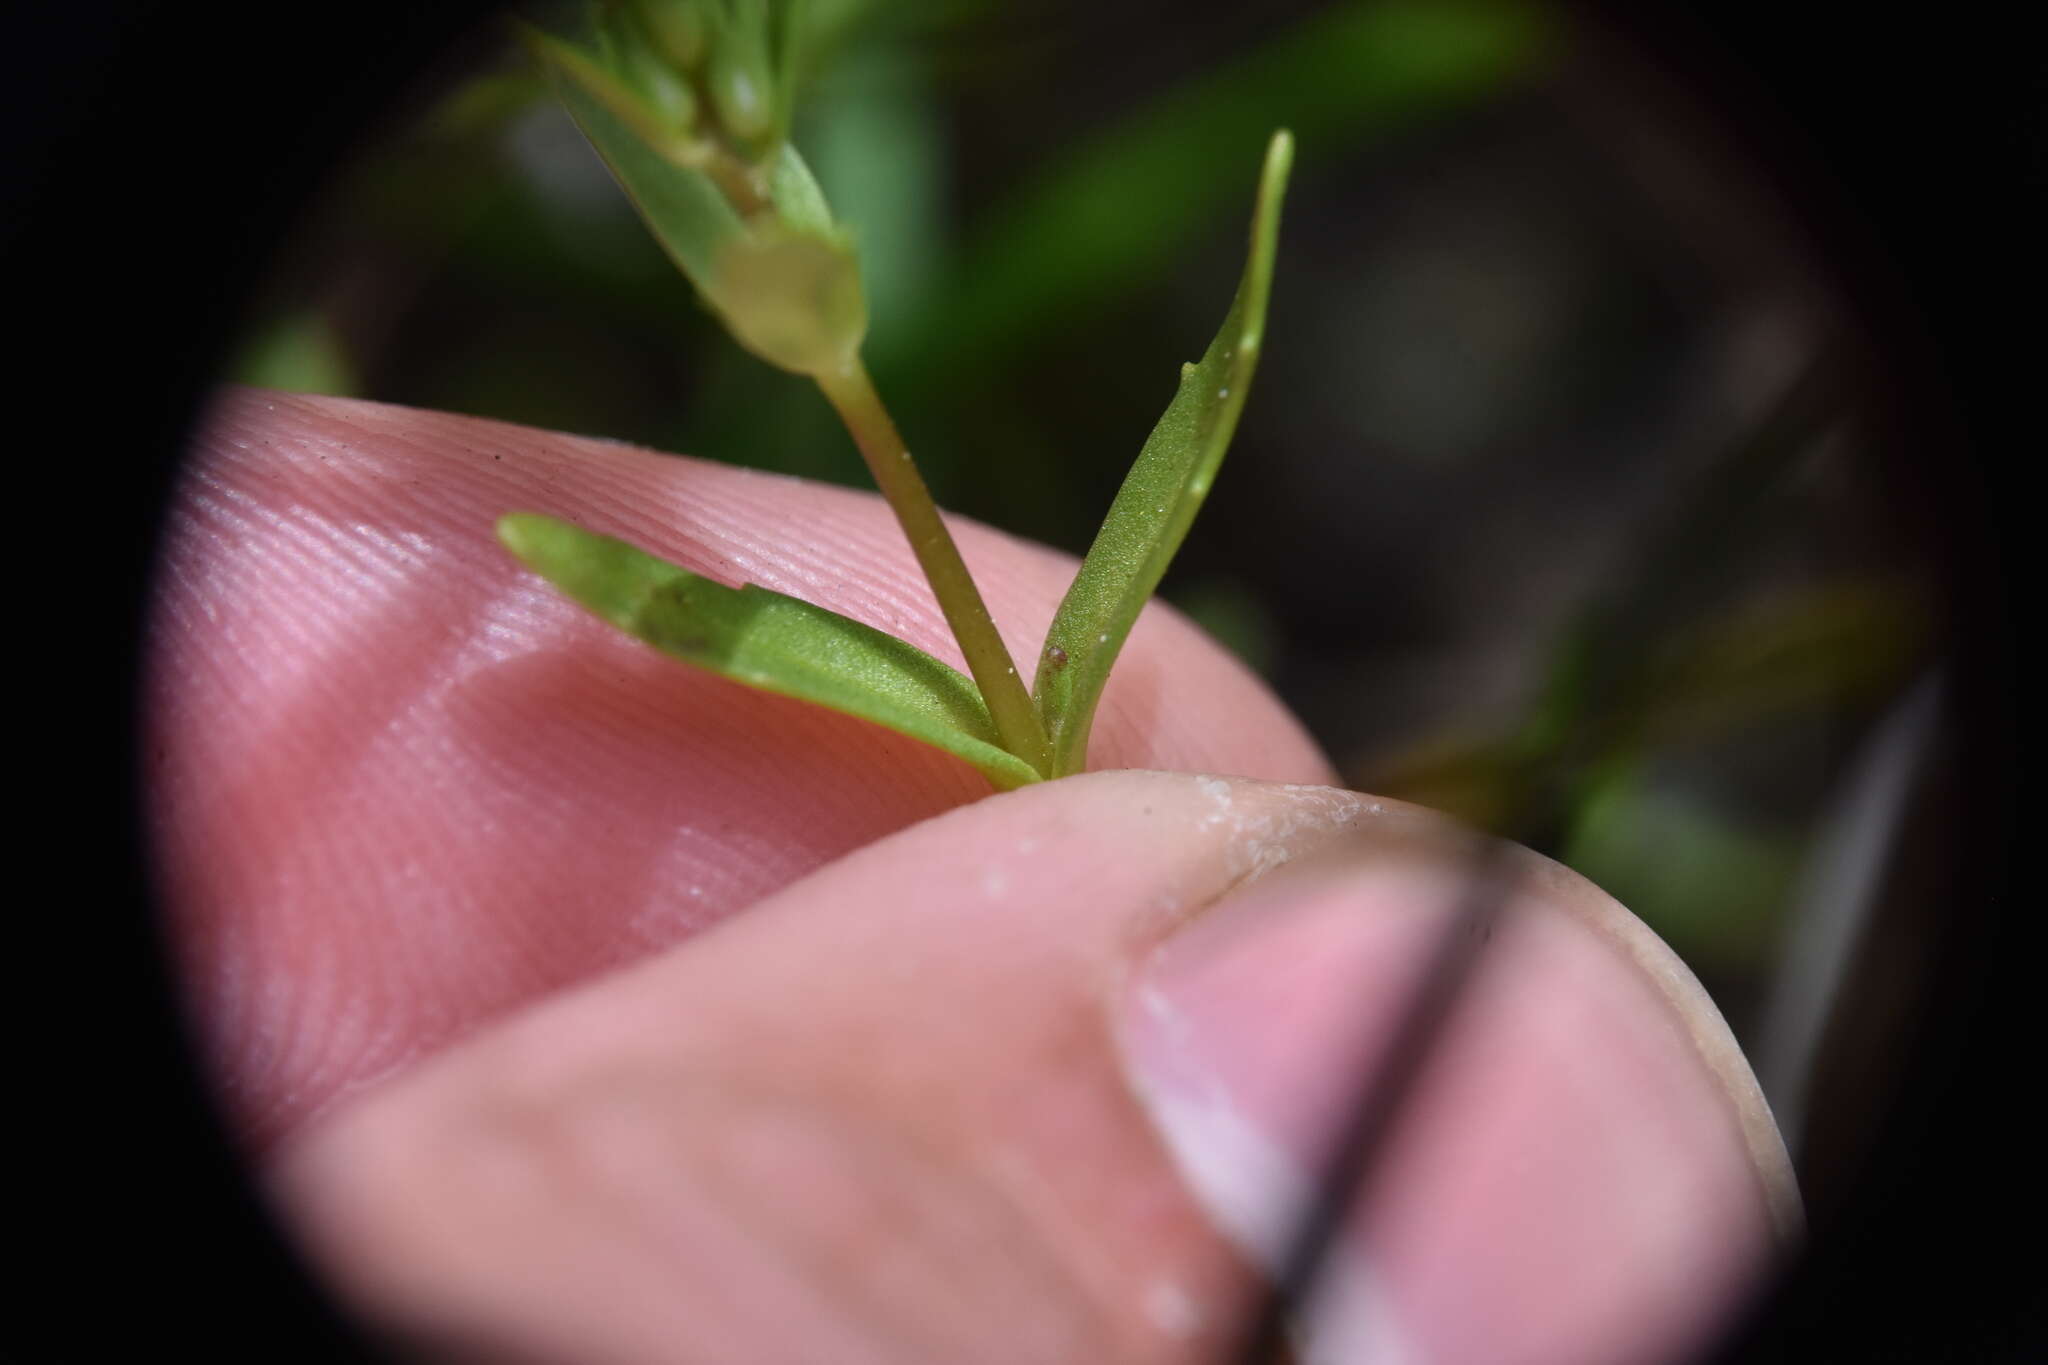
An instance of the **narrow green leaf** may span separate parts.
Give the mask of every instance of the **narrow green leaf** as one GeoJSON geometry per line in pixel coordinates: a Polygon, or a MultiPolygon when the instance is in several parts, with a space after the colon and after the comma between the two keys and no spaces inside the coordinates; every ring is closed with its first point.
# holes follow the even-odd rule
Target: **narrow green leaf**
{"type": "Polygon", "coordinates": [[[519,513],[498,522],[498,537],[522,562],[601,618],[664,652],[749,686],[825,706],[884,726],[966,760],[1003,790],[1040,780],[1030,766],[999,747],[995,728],[974,684],[960,673],[894,636],[795,598],[751,585],[733,589],[687,571],[622,542],[544,515],[519,513]]]}
{"type": "Polygon", "coordinates": [[[1294,150],[1291,135],[1282,129],[1269,142],[1252,223],[1246,268],[1223,326],[1199,362],[1183,366],[1180,387],[1142,449],[1052,623],[1037,673],[1034,696],[1054,749],[1054,776],[1077,772],[1085,765],[1088,737],[1102,688],[1128,633],[1186,535],[1228,447],[1244,404],[1260,350],[1277,237],[1280,206],[1294,150]]]}

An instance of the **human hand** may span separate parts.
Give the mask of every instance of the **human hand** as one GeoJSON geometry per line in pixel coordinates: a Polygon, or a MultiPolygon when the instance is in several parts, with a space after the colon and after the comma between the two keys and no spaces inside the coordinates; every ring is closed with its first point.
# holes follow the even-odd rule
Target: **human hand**
{"type": "MultiPolygon", "coordinates": [[[[1335,791],[1314,745],[1257,681],[1172,613],[1148,610],[1103,702],[1094,754],[1110,771],[994,797],[965,765],[868,725],[692,672],[611,633],[523,573],[490,538],[495,516],[521,506],[586,520],[702,572],[800,594],[958,661],[885,509],[872,497],[438,414],[252,393],[222,400],[172,520],[153,687],[162,863],[185,975],[227,1106],[267,1168],[285,1217],[364,1312],[419,1338],[505,1357],[571,1360],[1213,1359],[1246,1309],[1316,1150],[1455,903],[1465,844],[1428,812],[1335,791]]],[[[1533,857],[1337,1266],[1345,1314],[1324,1322],[1310,1359],[1650,1360],[1698,1339],[1749,1286],[1797,1219],[1782,1151],[1733,1044],[1683,967],[1593,887],[1533,857]]],[[[1054,554],[969,526],[960,541],[1000,622],[1047,621],[1072,568],[1054,554]]]]}

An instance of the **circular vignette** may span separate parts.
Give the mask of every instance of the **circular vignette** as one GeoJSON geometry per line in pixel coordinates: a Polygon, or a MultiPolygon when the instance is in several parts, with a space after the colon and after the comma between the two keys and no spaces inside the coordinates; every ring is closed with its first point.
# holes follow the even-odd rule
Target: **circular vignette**
{"type": "Polygon", "coordinates": [[[31,357],[15,392],[38,399],[55,419],[35,444],[41,469],[78,478],[54,491],[74,503],[94,542],[51,558],[73,574],[57,639],[85,645],[84,714],[65,731],[86,754],[42,794],[46,810],[87,812],[85,884],[64,896],[81,974],[63,1030],[59,1169],[75,1181],[56,1240],[95,1299],[119,1312],[63,1316],[41,1334],[86,1355],[99,1340],[127,1342],[140,1324],[160,1339],[202,1341],[221,1359],[361,1360],[381,1354],[328,1303],[266,1216],[205,1095],[161,951],[140,802],[141,734],[136,697],[159,518],[190,429],[255,281],[319,185],[382,120],[395,116],[439,64],[461,61],[463,36],[498,9],[485,3],[369,4],[334,13],[292,13],[254,4],[184,6],[137,1],[85,7],[37,6],[9,18],[20,69],[7,88],[6,255],[17,277],[16,335],[31,357]]]}
{"type": "MultiPolygon", "coordinates": [[[[357,1358],[369,1347],[328,1310],[251,1198],[191,1071],[157,947],[135,800],[132,689],[155,522],[188,425],[253,282],[328,170],[431,73],[496,6],[375,4],[293,33],[261,6],[176,7],[137,3],[72,14],[48,8],[17,20],[20,51],[37,55],[7,120],[24,168],[9,192],[10,255],[57,287],[24,314],[21,335],[59,374],[99,386],[68,404],[62,383],[23,385],[79,424],[94,523],[105,526],[91,564],[117,595],[116,629],[93,628],[114,694],[79,732],[93,751],[94,795],[119,792],[118,856],[95,859],[101,883],[78,901],[93,958],[115,967],[92,991],[132,1016],[86,1086],[115,1104],[109,1120],[86,1128],[93,1189],[111,1221],[79,1220],[93,1239],[98,1277],[129,1294],[160,1332],[202,1334],[229,1358],[287,1348],[300,1357],[357,1358]],[[202,1234],[219,1250],[200,1261],[191,1249],[202,1234]]],[[[1861,1215],[1826,1242],[1729,1347],[1729,1359],[1767,1359],[1882,1342],[1891,1353],[1971,1347],[1982,1360],[2020,1339],[2018,1266],[1992,1263],[1981,1235],[2012,1197],[2024,1127],[2006,1118],[2009,1048],[2028,1035],[1996,973],[2015,970],[2011,924],[1998,916],[2009,845],[2015,723],[1999,516],[2011,516],[1988,453],[2018,395],[2018,356],[1989,344],[2027,221],[1996,202],[2027,150],[1995,102],[2025,87],[1986,69],[1966,35],[1803,30],[1758,7],[1721,8],[1708,20],[1676,7],[1615,8],[1598,17],[1663,68],[1795,210],[1857,320],[1891,433],[1886,472],[1900,502],[1931,522],[1956,619],[1960,790],[1973,794],[1954,851],[1956,920],[1894,1110],[1869,1163],[1861,1215]],[[1898,75],[1947,72],[1959,87],[1919,101],[1899,95],[1898,75]]]]}
{"type": "MultiPolygon", "coordinates": [[[[2020,734],[2012,547],[2018,527],[1999,444],[2021,438],[2019,357],[2000,343],[2002,300],[2018,284],[2030,231],[2039,235],[2038,203],[2022,209],[2029,126],[2039,129],[2038,93],[2028,107],[2026,74],[1987,50],[1983,31],[1847,32],[1817,16],[1802,24],[1758,5],[1634,7],[1590,6],[1599,23],[1671,82],[1684,107],[1777,200],[1822,284],[1845,308],[1849,351],[1861,373],[1871,462],[1895,528],[1923,546],[1947,617],[1941,646],[1950,693],[1935,773],[1918,784],[1907,833],[1884,858],[1885,879],[1941,913],[1901,1042],[1888,1103],[1848,1158],[1848,1201],[1816,1225],[1807,1254],[1712,1358],[1741,1363],[1837,1355],[1900,1360],[2037,1358],[2048,1331],[2021,1258],[1999,1258],[1993,1231],[2041,1196],[2009,1081],[2016,1052],[2040,1027],[2020,1022],[2015,872],[2020,734]],[[1903,97],[1894,84],[1903,72],[1926,85],[1903,97]]],[[[1853,1028],[1899,1003],[1881,982],[1833,1023],[1835,1049],[1854,1046],[1853,1028]]]]}

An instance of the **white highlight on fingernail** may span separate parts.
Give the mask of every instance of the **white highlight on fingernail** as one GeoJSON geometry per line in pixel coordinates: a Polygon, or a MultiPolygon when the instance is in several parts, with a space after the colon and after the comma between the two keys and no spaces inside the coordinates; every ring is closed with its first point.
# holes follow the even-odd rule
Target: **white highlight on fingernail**
{"type": "MultiPolygon", "coordinates": [[[[1146,1067],[1134,1068],[1136,1089],[1193,1194],[1226,1238],[1267,1274],[1277,1274],[1314,1191],[1303,1167],[1244,1113],[1222,1082],[1198,1057],[1188,1021],[1162,992],[1150,986],[1139,987],[1138,1004],[1158,1027],[1165,1046],[1148,1050],[1146,1067]]],[[[1333,1252],[1307,1324],[1296,1324],[1295,1349],[1303,1365],[1420,1365],[1425,1359],[1399,1329],[1386,1297],[1356,1251],[1341,1247],[1333,1252]]]]}
{"type": "Polygon", "coordinates": [[[1179,1167],[1206,1208],[1235,1243],[1268,1270],[1278,1265],[1288,1233],[1306,1206],[1307,1181],[1290,1157],[1247,1122],[1218,1080],[1193,1056],[1188,1022],[1158,989],[1145,985],[1138,994],[1142,1008],[1160,1027],[1168,1046],[1150,1058],[1139,1079],[1141,1097],[1165,1135],[1179,1167]]]}

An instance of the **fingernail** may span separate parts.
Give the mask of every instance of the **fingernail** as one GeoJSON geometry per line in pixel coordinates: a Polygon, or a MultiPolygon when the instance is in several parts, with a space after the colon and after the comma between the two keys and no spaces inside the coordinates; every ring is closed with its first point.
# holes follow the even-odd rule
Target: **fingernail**
{"type": "MultiPolygon", "coordinates": [[[[1581,1362],[1654,1358],[1698,1348],[1775,1260],[1767,1154],[1745,1126],[1754,1083],[1711,1003],[1669,951],[1590,885],[1529,859],[1493,922],[1493,932],[1435,1037],[1325,1262],[1295,1344],[1302,1360],[1581,1362]]],[[[1379,1076],[1385,1052],[1461,910],[1474,869],[1468,853],[1449,843],[1437,850],[1337,849],[1255,881],[1203,913],[1139,960],[1120,1008],[1119,1032],[1128,1078],[1195,1202],[1254,1266],[1278,1275],[1340,1131],[1379,1076]]]]}

